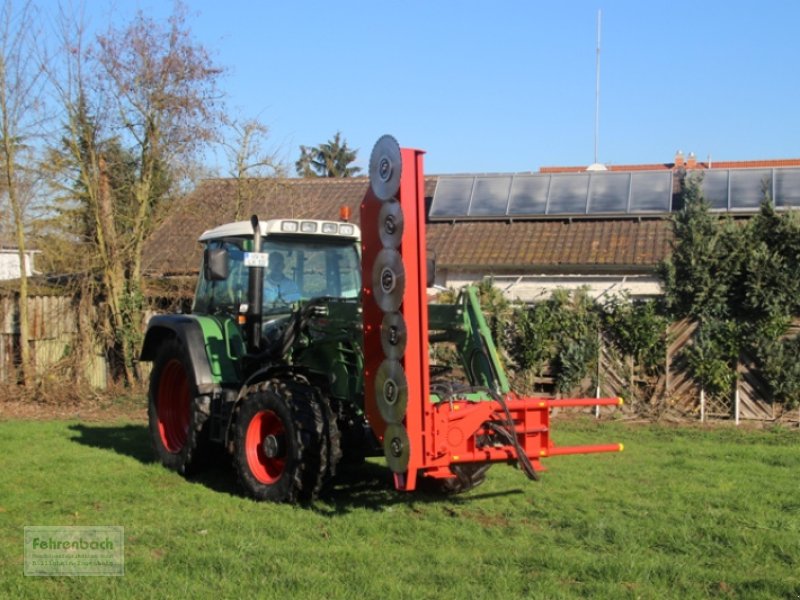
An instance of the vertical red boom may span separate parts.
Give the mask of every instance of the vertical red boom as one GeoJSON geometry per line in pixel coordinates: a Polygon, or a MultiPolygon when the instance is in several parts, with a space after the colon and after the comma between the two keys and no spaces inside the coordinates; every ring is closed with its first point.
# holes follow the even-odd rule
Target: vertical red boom
{"type": "Polygon", "coordinates": [[[451,464],[518,460],[522,453],[534,470],[543,470],[540,459],[556,455],[622,451],[622,444],[556,447],[550,438],[550,408],[622,404],[621,398],[597,398],[555,399],[523,397],[510,393],[492,400],[478,402],[456,399],[435,403],[430,400],[425,209],[423,151],[398,147],[393,138],[385,136],[377,142],[370,164],[371,185],[361,205],[364,346],[365,362],[365,406],[367,417],[375,434],[383,444],[388,464],[394,472],[395,487],[400,490],[414,490],[420,475],[437,478],[452,478],[451,464]],[[387,321],[405,323],[405,351],[388,356],[382,336],[387,336],[387,321]],[[513,431],[513,439],[501,445],[494,437],[491,444],[484,443],[495,424],[513,431]]]}

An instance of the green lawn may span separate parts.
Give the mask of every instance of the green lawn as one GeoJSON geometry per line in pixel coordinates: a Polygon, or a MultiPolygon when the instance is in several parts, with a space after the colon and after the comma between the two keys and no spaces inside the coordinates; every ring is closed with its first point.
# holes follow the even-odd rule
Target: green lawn
{"type": "Polygon", "coordinates": [[[357,598],[469,599],[490,598],[800,598],[800,434],[795,430],[752,431],[624,425],[618,422],[556,421],[554,438],[562,443],[625,442],[625,453],[551,458],[540,483],[530,482],[514,467],[494,466],[485,485],[461,497],[440,498],[422,494],[399,494],[389,489],[385,469],[372,463],[338,484],[328,496],[309,507],[258,504],[241,497],[225,465],[218,466],[190,482],[153,463],[144,423],[82,423],[62,421],[0,421],[0,598],[357,598]],[[24,577],[22,533],[25,525],[122,525],[125,529],[125,575],[121,577],[24,577]]]}

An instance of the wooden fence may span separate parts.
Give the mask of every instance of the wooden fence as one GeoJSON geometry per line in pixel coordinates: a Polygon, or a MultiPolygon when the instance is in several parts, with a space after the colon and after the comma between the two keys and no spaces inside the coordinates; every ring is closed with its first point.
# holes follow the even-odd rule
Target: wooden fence
{"type": "MultiPolygon", "coordinates": [[[[70,296],[45,295],[29,297],[28,309],[30,326],[29,345],[32,364],[36,378],[40,380],[49,377],[58,365],[72,358],[71,354],[79,338],[80,327],[92,326],[80,322],[76,299],[70,296]]],[[[19,317],[18,302],[15,296],[0,296],[0,383],[12,383],[16,381],[19,358],[19,317]]],[[[86,356],[79,366],[86,380],[95,388],[104,389],[108,386],[108,379],[105,358],[98,348],[86,356]]],[[[67,386],[71,382],[64,382],[67,386]]]]}
{"type": "MultiPolygon", "coordinates": [[[[639,373],[631,357],[620,357],[610,342],[601,337],[598,370],[599,394],[605,396],[624,396],[638,413],[662,413],[666,411],[700,420],[720,418],[771,421],[781,418],[800,419],[800,413],[795,410],[793,415],[786,413],[781,405],[770,401],[769,389],[761,375],[752,356],[746,353],[741,355],[736,368],[737,374],[735,386],[728,394],[714,395],[707,393],[690,374],[687,364],[682,358],[682,351],[694,342],[699,324],[688,320],[682,320],[670,324],[666,333],[667,346],[663,371],[657,375],[643,376],[639,373]]],[[[800,331],[800,321],[796,321],[786,335],[797,335],[800,331]]]]}
{"type": "MultiPolygon", "coordinates": [[[[623,396],[629,409],[637,414],[656,415],[666,411],[686,417],[701,419],[733,419],[774,420],[793,416],[785,414],[781,406],[770,402],[767,388],[750,356],[742,356],[737,368],[737,384],[730,394],[715,396],[705,393],[691,376],[681,358],[681,351],[694,340],[698,324],[684,320],[672,323],[667,332],[668,343],[664,368],[656,375],[643,374],[631,357],[620,355],[611,343],[601,337],[596,379],[599,384],[594,391],[602,396],[623,396]]],[[[76,347],[81,328],[92,326],[80,322],[77,298],[69,296],[48,295],[29,298],[29,311],[31,327],[30,346],[33,365],[38,379],[46,378],[52,373],[62,373],[55,368],[70,358],[72,348],[76,347]]],[[[0,383],[13,383],[16,377],[19,354],[18,304],[14,295],[0,296],[0,383]]],[[[96,388],[105,389],[109,383],[108,367],[100,348],[84,356],[81,367],[83,376],[96,388]]],[[[800,321],[796,321],[788,335],[800,335],[800,321]]],[[[585,393],[592,383],[588,379],[581,389],[572,393],[585,393]]],[[[552,380],[545,378],[538,381],[547,389],[552,380]]],[[[796,420],[800,411],[792,411],[796,420]]]]}

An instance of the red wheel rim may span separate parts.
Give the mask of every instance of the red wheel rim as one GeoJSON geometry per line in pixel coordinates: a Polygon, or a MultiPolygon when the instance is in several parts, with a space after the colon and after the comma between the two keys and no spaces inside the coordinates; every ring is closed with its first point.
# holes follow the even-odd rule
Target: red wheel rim
{"type": "Polygon", "coordinates": [[[157,406],[157,417],[160,436],[164,447],[171,453],[178,453],[185,447],[188,435],[190,420],[190,388],[187,373],[181,361],[177,359],[171,359],[163,368],[158,387],[157,406]]]}
{"type": "Polygon", "coordinates": [[[267,484],[275,483],[282,475],[285,468],[286,461],[285,457],[268,457],[265,452],[263,446],[264,439],[269,435],[279,438],[285,437],[285,430],[281,419],[272,410],[266,410],[258,413],[252,418],[248,426],[245,438],[245,447],[247,462],[250,470],[253,475],[260,483],[267,484]]]}

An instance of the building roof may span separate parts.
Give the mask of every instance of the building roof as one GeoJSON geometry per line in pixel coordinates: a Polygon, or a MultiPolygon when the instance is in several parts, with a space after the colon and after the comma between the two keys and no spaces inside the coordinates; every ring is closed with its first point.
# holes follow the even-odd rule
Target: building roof
{"type": "MultiPolygon", "coordinates": [[[[800,159],[779,159],[732,161],[710,161],[702,162],[698,161],[690,154],[688,158],[684,158],[682,153],[678,152],[673,163],[654,163],[640,164],[606,165],[607,171],[620,171],[625,172],[638,171],[671,170],[683,168],[691,170],[724,169],[777,168],[794,167],[800,167],[800,159]]],[[[588,166],[546,166],[539,169],[541,173],[575,173],[587,171],[588,166]]]]}
{"type": "MultiPolygon", "coordinates": [[[[428,246],[436,252],[438,268],[466,271],[477,270],[487,274],[521,273],[649,272],[667,255],[672,237],[670,224],[666,218],[640,219],[624,219],[468,222],[432,222],[427,225],[428,246]]],[[[359,207],[369,185],[366,176],[357,178],[257,179],[245,181],[237,203],[237,182],[232,179],[211,179],[202,181],[193,192],[178,200],[169,215],[146,242],[144,254],[144,272],[152,276],[186,275],[199,272],[201,248],[197,241],[202,232],[212,227],[258,214],[261,219],[284,217],[318,219],[338,219],[340,206],[349,206],[354,222],[358,223],[359,207]]],[[[435,189],[437,177],[429,175],[426,179],[426,194],[429,203],[435,189]]]]}
{"type": "Polygon", "coordinates": [[[428,230],[429,245],[436,251],[437,265],[460,270],[477,270],[489,274],[532,272],[543,273],[620,272],[649,272],[665,257],[670,247],[672,232],[668,219],[634,220],[607,220],[549,220],[545,221],[485,222],[429,223],[428,230]]]}

